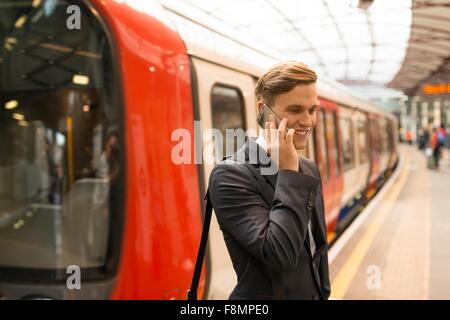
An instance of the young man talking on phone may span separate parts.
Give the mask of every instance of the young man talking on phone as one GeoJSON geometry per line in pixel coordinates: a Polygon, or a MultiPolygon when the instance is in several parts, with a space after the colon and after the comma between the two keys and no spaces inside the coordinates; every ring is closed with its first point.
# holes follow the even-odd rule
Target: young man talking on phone
{"type": "Polygon", "coordinates": [[[259,79],[255,90],[260,123],[264,128],[257,139],[249,138],[241,149],[215,167],[211,174],[209,182],[209,195],[225,240],[237,277],[237,284],[229,298],[234,299],[304,299],[311,300],[328,299],[330,292],[324,207],[320,174],[313,161],[299,157],[297,151],[304,149],[316,123],[316,109],[319,103],[316,88],[317,75],[304,64],[296,62],[285,62],[274,66],[259,79]],[[263,174],[263,169],[275,162],[278,170],[273,174],[263,174]],[[258,150],[256,159],[253,150],[258,150]]]}

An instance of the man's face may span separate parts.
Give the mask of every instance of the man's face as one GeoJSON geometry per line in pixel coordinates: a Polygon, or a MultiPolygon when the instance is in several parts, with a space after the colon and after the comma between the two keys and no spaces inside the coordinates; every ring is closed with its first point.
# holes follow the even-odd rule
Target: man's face
{"type": "MultiPolygon", "coordinates": [[[[295,129],[294,140],[293,138],[294,145],[297,150],[305,149],[307,144],[308,139],[316,123],[316,109],[319,104],[317,95],[316,84],[301,84],[296,86],[289,92],[276,96],[272,105],[268,105],[282,120],[285,116],[288,120],[287,127],[295,129]]],[[[260,111],[264,102],[258,102],[258,107],[260,111]]]]}

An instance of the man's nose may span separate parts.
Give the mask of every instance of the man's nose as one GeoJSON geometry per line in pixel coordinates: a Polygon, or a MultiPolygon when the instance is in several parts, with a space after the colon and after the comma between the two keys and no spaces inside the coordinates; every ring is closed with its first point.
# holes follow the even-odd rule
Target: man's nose
{"type": "Polygon", "coordinates": [[[298,122],[301,127],[305,127],[308,128],[312,126],[313,122],[313,121],[312,117],[316,115],[310,115],[308,111],[304,111],[300,116],[299,115],[298,122]]]}

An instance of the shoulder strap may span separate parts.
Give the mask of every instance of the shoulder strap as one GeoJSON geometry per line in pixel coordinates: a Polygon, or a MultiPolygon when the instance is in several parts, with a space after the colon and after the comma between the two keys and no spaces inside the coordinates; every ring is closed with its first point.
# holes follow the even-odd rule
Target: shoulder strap
{"type": "Polygon", "coordinates": [[[205,211],[203,227],[200,245],[198,251],[195,267],[190,289],[188,291],[187,296],[187,300],[197,300],[197,292],[205,253],[210,225],[211,218],[212,214],[212,207],[209,195],[209,191],[207,191],[205,198],[207,202],[205,211]]]}

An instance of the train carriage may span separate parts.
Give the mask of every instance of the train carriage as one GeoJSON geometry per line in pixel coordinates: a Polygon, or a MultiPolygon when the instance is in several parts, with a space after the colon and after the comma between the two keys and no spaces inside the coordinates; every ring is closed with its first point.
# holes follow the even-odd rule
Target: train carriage
{"type": "MultiPolygon", "coordinates": [[[[253,91],[258,77],[272,64],[281,58],[233,37],[218,28],[196,22],[172,7],[149,1],[117,0],[68,1],[56,0],[45,6],[38,1],[19,3],[0,0],[0,33],[6,44],[0,53],[1,84],[0,89],[0,294],[6,298],[183,299],[190,283],[202,224],[202,198],[214,163],[203,161],[202,152],[215,149],[208,129],[251,129],[257,132],[256,103],[253,91]],[[192,151],[181,158],[190,160],[180,163],[173,162],[173,150],[180,141],[178,133],[181,128],[192,151]],[[67,19],[78,7],[81,18],[81,29],[68,29],[67,19]],[[69,282],[77,273],[82,276],[80,289],[69,282]],[[198,138],[204,147],[199,152],[198,138]]],[[[396,164],[396,118],[331,80],[320,77],[318,87],[320,103],[317,126],[303,155],[316,160],[323,178],[327,226],[330,241],[354,215],[358,203],[373,196],[396,164]]],[[[207,261],[201,280],[200,296],[206,298],[225,298],[233,285],[234,273],[217,223],[213,217],[207,261]]]]}

